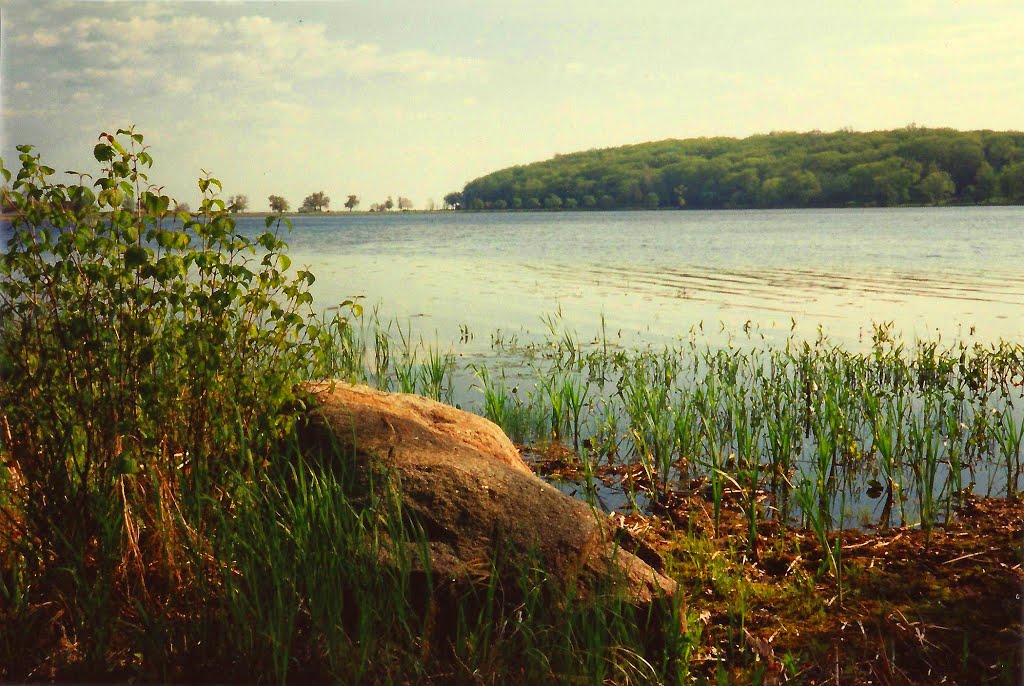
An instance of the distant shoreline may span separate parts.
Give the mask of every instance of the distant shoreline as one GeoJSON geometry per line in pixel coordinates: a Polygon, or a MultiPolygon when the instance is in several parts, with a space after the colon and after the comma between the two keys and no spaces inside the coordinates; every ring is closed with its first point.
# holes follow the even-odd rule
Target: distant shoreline
{"type": "MultiPolygon", "coordinates": [[[[421,215],[452,214],[515,214],[534,213],[557,214],[608,214],[638,212],[666,213],[675,212],[774,212],[801,210],[865,210],[981,208],[990,207],[1024,207],[1021,203],[989,202],[985,203],[949,203],[941,205],[915,204],[906,204],[890,206],[866,205],[842,206],[815,206],[772,208],[699,208],[695,207],[679,208],[662,207],[656,208],[621,208],[601,209],[567,208],[555,209],[544,208],[534,209],[469,209],[409,210],[381,212],[363,211],[288,212],[280,213],[266,211],[230,213],[235,218],[262,218],[279,216],[289,218],[332,216],[333,217],[356,216],[393,216],[406,214],[421,215]]],[[[0,221],[12,221],[16,215],[10,213],[0,213],[0,221]]]]}

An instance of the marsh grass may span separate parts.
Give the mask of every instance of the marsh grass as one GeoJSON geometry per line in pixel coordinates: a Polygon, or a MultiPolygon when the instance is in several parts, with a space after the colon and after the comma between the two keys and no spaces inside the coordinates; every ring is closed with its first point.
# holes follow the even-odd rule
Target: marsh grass
{"type": "MultiPolygon", "coordinates": [[[[984,495],[1014,496],[1019,490],[1024,423],[1024,348],[1012,343],[904,343],[887,323],[872,328],[869,349],[857,353],[833,344],[823,334],[815,341],[788,340],[783,346],[767,346],[758,339],[730,339],[724,348],[702,343],[697,334],[661,349],[621,350],[599,335],[587,344],[548,317],[549,340],[534,345],[498,345],[506,372],[513,353],[521,353],[524,366],[538,381],[539,416],[547,418],[544,429],[523,438],[521,421],[515,428],[520,443],[567,440],[577,453],[589,453],[591,465],[634,464],[641,470],[644,494],[656,503],[702,479],[708,487],[717,522],[725,502],[740,493],[749,521],[749,539],[754,542],[759,521],[769,516],[788,526],[799,522],[802,508],[794,505],[793,485],[807,479],[812,487],[815,512],[827,530],[836,529],[850,506],[873,511],[873,524],[880,526],[919,526],[930,533],[983,478],[984,495]]],[[[488,408],[512,402],[500,387],[492,386],[485,395],[488,408]]],[[[475,364],[478,376],[487,366],[486,360],[475,364]]]]}

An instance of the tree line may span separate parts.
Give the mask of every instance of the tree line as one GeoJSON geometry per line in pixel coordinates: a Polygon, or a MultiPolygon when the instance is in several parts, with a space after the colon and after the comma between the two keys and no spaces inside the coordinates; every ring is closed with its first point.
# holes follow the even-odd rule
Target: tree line
{"type": "MultiPolygon", "coordinates": [[[[323,191],[317,191],[305,197],[297,211],[303,213],[324,212],[330,210],[331,198],[323,191]]],[[[397,204],[389,195],[384,202],[371,204],[370,211],[389,211],[396,207],[400,210],[413,210],[414,204],[409,198],[398,196],[397,204]]],[[[244,194],[231,195],[226,202],[226,209],[232,212],[243,212],[249,209],[248,197],[244,194]]],[[[283,213],[291,211],[291,206],[289,201],[281,195],[271,194],[268,198],[268,204],[272,212],[283,213]]],[[[351,212],[362,203],[357,195],[349,194],[343,206],[351,212]]],[[[428,206],[433,203],[428,201],[428,206]]]]}
{"type": "MultiPolygon", "coordinates": [[[[300,213],[313,213],[330,211],[331,198],[323,191],[318,191],[307,195],[296,211],[300,213]]],[[[369,212],[385,212],[394,209],[405,211],[415,209],[412,199],[399,195],[396,202],[390,195],[383,202],[370,204],[369,212]]],[[[246,212],[251,208],[247,194],[236,194],[228,197],[224,204],[224,209],[231,213],[246,212]]],[[[268,198],[268,206],[273,213],[286,213],[292,210],[290,202],[282,195],[270,194],[268,198]]],[[[354,211],[362,202],[357,195],[349,194],[343,206],[350,211],[354,211]]],[[[135,212],[136,208],[136,199],[134,195],[127,195],[122,204],[124,209],[135,212]]],[[[192,211],[188,202],[175,201],[173,208],[175,213],[183,212],[188,213],[192,211]]],[[[432,211],[439,209],[432,198],[425,203],[425,210],[432,211]]],[[[14,210],[4,201],[0,208],[0,214],[14,210]]]]}
{"type": "MultiPolygon", "coordinates": [[[[331,198],[322,190],[310,194],[306,196],[297,211],[301,213],[322,212],[330,210],[331,198]]],[[[271,194],[268,198],[268,203],[272,212],[282,213],[291,211],[291,205],[287,199],[279,195],[271,194]]],[[[350,211],[354,210],[361,202],[357,195],[349,194],[343,206],[350,211]]]]}
{"type": "Polygon", "coordinates": [[[912,125],[898,130],[867,132],[851,131],[765,134],[741,139],[722,137],[662,141],[560,155],[546,161],[503,169],[468,182],[463,190],[445,195],[445,205],[468,209],[549,209],[770,208],[971,204],[1024,204],[1024,132],[968,131],[923,128],[912,125]]]}

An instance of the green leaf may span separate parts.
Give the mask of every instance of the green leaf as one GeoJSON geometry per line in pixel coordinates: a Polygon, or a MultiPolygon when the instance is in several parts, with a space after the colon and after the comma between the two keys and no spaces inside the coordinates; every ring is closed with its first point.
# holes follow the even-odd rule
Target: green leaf
{"type": "Polygon", "coordinates": [[[113,157],[113,151],[110,145],[100,143],[95,146],[94,151],[94,156],[97,161],[102,162],[110,161],[113,157]]]}
{"type": "Polygon", "coordinates": [[[126,268],[135,269],[145,264],[148,260],[148,254],[145,248],[138,246],[131,246],[124,252],[124,261],[126,268]]]}
{"type": "Polygon", "coordinates": [[[142,193],[141,203],[148,214],[159,214],[164,209],[166,209],[166,203],[161,203],[160,197],[149,191],[146,191],[142,193]],[[161,204],[163,204],[164,208],[161,208],[161,204]]]}
{"type": "Polygon", "coordinates": [[[107,138],[109,142],[111,147],[123,156],[127,156],[127,153],[123,146],[112,136],[107,135],[107,138]]]}

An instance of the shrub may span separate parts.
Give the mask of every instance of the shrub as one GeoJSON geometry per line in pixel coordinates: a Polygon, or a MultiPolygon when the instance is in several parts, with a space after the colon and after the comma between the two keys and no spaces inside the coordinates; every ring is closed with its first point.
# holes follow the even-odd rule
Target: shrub
{"type": "Polygon", "coordinates": [[[181,579],[184,550],[201,561],[210,507],[230,509],[237,484],[266,467],[275,455],[275,443],[287,434],[302,403],[295,386],[316,371],[321,340],[329,330],[310,316],[312,274],[299,270],[292,277],[280,232],[289,220],[268,218],[267,231],[254,240],[240,234],[218,194],[221,182],[207,175],[198,180],[203,202],[196,213],[174,212],[171,199],[150,183],[146,172],[154,162],[135,129],[101,134],[93,154],[103,169],[92,187],[80,173],[75,184],[56,183],[31,146],[19,146],[21,167],[3,199],[14,208],[6,252],[0,255],[0,555],[0,591],[17,606],[30,607],[34,594],[49,593],[63,613],[59,630],[74,644],[85,664],[103,664],[113,628],[115,605],[145,591],[158,578],[169,598],[181,579]],[[134,200],[134,210],[124,209],[126,197],[134,200]]]}

